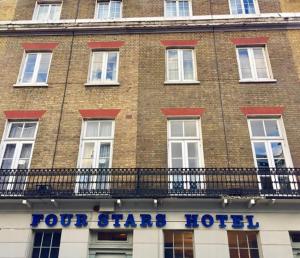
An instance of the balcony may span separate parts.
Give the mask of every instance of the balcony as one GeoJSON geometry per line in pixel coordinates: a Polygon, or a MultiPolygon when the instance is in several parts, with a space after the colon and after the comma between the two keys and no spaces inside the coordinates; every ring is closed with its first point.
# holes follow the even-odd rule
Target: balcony
{"type": "Polygon", "coordinates": [[[227,196],[242,197],[257,197],[283,199],[300,199],[300,189],[299,185],[300,179],[300,169],[274,169],[260,170],[253,168],[236,169],[228,168],[202,169],[137,169],[41,169],[19,170],[0,170],[0,199],[9,199],[13,198],[18,199],[24,198],[39,199],[103,199],[126,198],[130,199],[135,198],[222,198],[227,196]]]}

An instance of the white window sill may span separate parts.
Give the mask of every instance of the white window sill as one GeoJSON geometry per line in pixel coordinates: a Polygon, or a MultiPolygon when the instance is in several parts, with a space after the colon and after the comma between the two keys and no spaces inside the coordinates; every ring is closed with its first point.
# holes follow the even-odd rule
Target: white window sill
{"type": "Polygon", "coordinates": [[[278,81],[275,79],[266,79],[262,80],[239,80],[239,83],[275,83],[278,81]]]}
{"type": "Polygon", "coordinates": [[[164,84],[167,85],[176,85],[178,84],[183,85],[181,84],[186,85],[196,85],[200,84],[200,81],[165,81],[164,84]]]}
{"type": "Polygon", "coordinates": [[[118,86],[121,84],[118,82],[99,82],[101,83],[97,82],[88,82],[84,84],[84,85],[88,87],[91,86],[118,86]]]}
{"type": "Polygon", "coordinates": [[[48,87],[48,84],[46,83],[25,83],[27,84],[23,83],[17,83],[12,86],[14,87],[25,87],[23,88],[30,87],[48,87]]]}

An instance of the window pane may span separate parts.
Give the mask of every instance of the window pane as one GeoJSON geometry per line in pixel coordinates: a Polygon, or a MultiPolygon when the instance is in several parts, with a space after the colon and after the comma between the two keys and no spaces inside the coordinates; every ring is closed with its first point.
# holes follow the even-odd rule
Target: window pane
{"type": "Polygon", "coordinates": [[[81,167],[84,168],[91,168],[93,167],[94,151],[94,143],[85,143],[84,146],[83,156],[82,163],[81,167]]]}
{"type": "Polygon", "coordinates": [[[248,232],[247,235],[248,235],[249,247],[250,248],[258,248],[257,239],[256,232],[248,232]]]}
{"type": "Polygon", "coordinates": [[[178,58],[178,51],[176,50],[168,50],[167,54],[168,56],[168,80],[179,80],[179,75],[178,58]]]}
{"type": "Polygon", "coordinates": [[[100,124],[100,137],[111,137],[112,135],[112,122],[110,121],[101,121],[100,124]]]}
{"type": "Polygon", "coordinates": [[[50,232],[44,232],[43,240],[42,245],[44,247],[50,247],[52,238],[52,233],[50,232]]]}
{"type": "Polygon", "coordinates": [[[112,81],[116,81],[117,80],[116,76],[117,72],[117,53],[115,52],[112,52],[108,53],[107,71],[106,74],[106,80],[112,81]]]}
{"type": "Polygon", "coordinates": [[[39,257],[40,249],[40,248],[33,248],[32,257],[33,258],[41,258],[39,257]]]}
{"type": "Polygon", "coordinates": [[[120,18],[121,16],[121,1],[111,1],[111,6],[110,17],[113,18],[120,18]]]}
{"type": "Polygon", "coordinates": [[[27,54],[27,60],[26,60],[24,72],[22,80],[23,83],[29,83],[33,81],[33,75],[36,62],[37,56],[37,54],[33,54],[27,54]]]}
{"type": "Polygon", "coordinates": [[[238,247],[237,240],[237,233],[235,232],[230,232],[229,230],[228,235],[228,239],[230,249],[231,248],[236,248],[238,247]]]}
{"type": "Polygon", "coordinates": [[[191,232],[184,232],[184,244],[185,248],[192,248],[193,246],[193,233],[191,232]]]}
{"type": "MultiPolygon", "coordinates": [[[[174,232],[174,247],[177,248],[181,248],[179,249],[183,248],[183,232],[174,232]]],[[[182,249],[181,252],[182,253],[183,253],[182,249]]]]}
{"type": "Polygon", "coordinates": [[[251,257],[249,258],[259,258],[259,253],[258,249],[253,249],[251,250],[250,251],[251,257]]]}
{"type": "Polygon", "coordinates": [[[50,7],[50,5],[39,5],[38,7],[38,11],[36,19],[39,21],[43,21],[47,20],[48,15],[48,11],[50,7]]]}
{"type": "Polygon", "coordinates": [[[280,136],[279,132],[278,123],[277,125],[277,120],[264,120],[265,127],[267,136],[273,137],[280,136]]]}
{"type": "Polygon", "coordinates": [[[249,250],[247,249],[240,249],[240,258],[250,258],[249,255],[249,250]]]}
{"type": "Polygon", "coordinates": [[[176,5],[176,0],[166,0],[166,16],[169,17],[177,16],[176,5]]]}
{"type": "Polygon", "coordinates": [[[245,232],[238,232],[238,238],[239,248],[248,248],[247,237],[247,233],[245,232]]]}
{"type": "Polygon", "coordinates": [[[184,256],[183,252],[184,252],[183,248],[176,248],[175,251],[175,258],[184,258],[184,256]]]}
{"type": "Polygon", "coordinates": [[[274,142],[270,144],[272,145],[271,146],[273,154],[274,159],[284,159],[284,156],[282,144],[281,142],[274,142]]]}
{"type": "Polygon", "coordinates": [[[171,151],[172,158],[182,158],[182,143],[171,143],[171,145],[172,153],[171,151]]]}
{"type": "Polygon", "coordinates": [[[188,155],[189,158],[197,158],[199,157],[198,148],[198,143],[194,142],[192,143],[187,143],[188,155]]]}
{"type": "Polygon", "coordinates": [[[173,249],[165,249],[165,254],[164,258],[174,258],[173,253],[173,249]]]}
{"type": "Polygon", "coordinates": [[[253,52],[255,61],[257,76],[259,78],[269,78],[268,74],[267,67],[264,56],[263,52],[263,48],[253,48],[253,52]]]}
{"type": "Polygon", "coordinates": [[[41,245],[43,233],[41,232],[36,232],[35,234],[34,241],[34,245],[35,247],[39,247],[41,245]]]}
{"type": "Polygon", "coordinates": [[[55,232],[54,234],[53,232],[53,236],[52,245],[54,247],[59,247],[60,245],[61,236],[61,232],[55,232]]]}
{"type": "Polygon", "coordinates": [[[91,76],[91,80],[93,81],[97,81],[101,80],[102,76],[102,72],[103,56],[103,52],[94,52],[93,55],[93,60],[91,76]]]}
{"type": "Polygon", "coordinates": [[[13,158],[15,149],[16,148],[16,144],[7,144],[6,147],[5,151],[4,156],[5,159],[9,158],[13,158]]]}
{"type": "Polygon", "coordinates": [[[93,121],[89,122],[86,122],[86,137],[98,137],[99,123],[98,121],[93,121]]]}
{"type": "Polygon", "coordinates": [[[286,168],[286,163],[284,159],[277,159],[273,162],[275,162],[275,167],[278,168],[286,168]]]}
{"type": "Polygon", "coordinates": [[[18,162],[18,169],[27,169],[29,166],[29,161],[31,154],[32,148],[32,144],[23,144],[21,152],[19,161],[18,162]]]}
{"type": "Polygon", "coordinates": [[[261,120],[251,120],[250,123],[251,125],[252,135],[256,137],[260,137],[265,136],[264,128],[263,125],[263,121],[261,120]]]}
{"type": "Polygon", "coordinates": [[[173,247],[173,232],[171,231],[165,231],[164,234],[164,239],[165,247],[173,247]]]}
{"type": "Polygon", "coordinates": [[[193,120],[189,120],[191,121],[184,121],[184,131],[185,135],[183,136],[190,137],[197,137],[197,121],[193,120]]]}
{"type": "Polygon", "coordinates": [[[230,0],[231,7],[232,13],[233,14],[242,14],[243,12],[242,6],[241,4],[241,0],[230,0]]]}
{"type": "Polygon", "coordinates": [[[59,254],[59,248],[53,248],[51,249],[50,258],[58,258],[59,254]]]}
{"type": "Polygon", "coordinates": [[[50,10],[49,19],[49,20],[54,21],[55,21],[59,20],[60,16],[60,5],[52,5],[50,10]]]}
{"type": "Polygon", "coordinates": [[[42,53],[41,55],[41,59],[38,73],[37,78],[37,82],[43,82],[43,83],[47,82],[48,73],[50,62],[51,57],[51,53],[42,53]]]}
{"type": "Polygon", "coordinates": [[[193,56],[193,51],[191,50],[182,50],[183,56],[183,64],[184,80],[193,80],[194,78],[194,73],[193,56]]]}
{"type": "Polygon", "coordinates": [[[110,147],[111,149],[110,143],[104,143],[106,144],[101,144],[100,149],[99,166],[99,168],[109,168],[110,154],[110,147]]]}
{"type": "Polygon", "coordinates": [[[258,159],[267,158],[266,147],[265,148],[265,143],[261,142],[255,142],[254,145],[256,157],[258,159]]]}
{"type": "Polygon", "coordinates": [[[22,129],[23,127],[23,123],[12,123],[11,126],[8,138],[20,138],[21,136],[22,129]]]}
{"type": "Polygon", "coordinates": [[[191,15],[189,13],[189,0],[179,0],[179,16],[187,16],[191,15]]]}
{"type": "Polygon", "coordinates": [[[98,18],[101,19],[107,19],[109,16],[109,2],[99,2],[98,5],[98,18]]]}
{"type": "Polygon", "coordinates": [[[238,50],[240,65],[240,67],[242,79],[247,79],[252,78],[251,68],[250,61],[249,57],[248,50],[243,48],[239,48],[238,50]]]}
{"type": "Polygon", "coordinates": [[[26,123],[24,127],[23,133],[22,134],[22,138],[34,138],[35,133],[36,129],[36,123],[26,123]]]}
{"type": "Polygon", "coordinates": [[[230,258],[240,258],[238,252],[238,250],[236,249],[230,249],[230,258]]]}
{"type": "Polygon", "coordinates": [[[185,252],[185,258],[193,258],[194,257],[193,254],[193,249],[185,249],[184,254],[185,252]]]}
{"type": "Polygon", "coordinates": [[[243,0],[244,4],[245,12],[245,14],[255,14],[255,9],[254,0],[243,0]]]}
{"type": "Polygon", "coordinates": [[[41,252],[40,258],[49,258],[49,254],[50,250],[49,248],[43,248],[42,247],[41,252]]]}
{"type": "Polygon", "coordinates": [[[182,137],[183,135],[183,121],[179,121],[173,120],[175,121],[170,121],[171,129],[171,137],[182,137]]]}

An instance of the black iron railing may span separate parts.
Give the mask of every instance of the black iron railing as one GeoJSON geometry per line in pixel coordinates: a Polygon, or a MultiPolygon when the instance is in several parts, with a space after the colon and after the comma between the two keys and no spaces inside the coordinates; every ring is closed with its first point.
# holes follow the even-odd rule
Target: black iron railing
{"type": "Polygon", "coordinates": [[[300,198],[300,169],[276,169],[258,170],[254,168],[243,169],[218,168],[214,169],[135,169],[42,169],[20,170],[0,170],[0,198],[84,198],[183,198],[219,198],[225,196],[257,197],[276,198],[300,198]]]}

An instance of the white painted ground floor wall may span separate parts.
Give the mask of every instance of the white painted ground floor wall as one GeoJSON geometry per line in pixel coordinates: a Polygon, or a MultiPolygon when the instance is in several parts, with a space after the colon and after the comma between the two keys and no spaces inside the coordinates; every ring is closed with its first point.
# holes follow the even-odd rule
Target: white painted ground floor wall
{"type": "MultiPolygon", "coordinates": [[[[145,210],[129,208],[130,210],[125,207],[114,212],[125,214],[133,213],[137,219],[137,225],[140,213],[151,213],[154,218],[157,213],[166,213],[168,222],[164,229],[152,228],[143,229],[139,227],[133,230],[133,258],[164,258],[164,247],[163,230],[172,229],[186,229],[184,213],[193,213],[201,215],[209,213],[213,215],[220,213],[229,215],[233,214],[254,215],[256,221],[260,223],[258,239],[262,258],[293,258],[292,248],[289,235],[289,231],[300,231],[300,214],[298,208],[289,207],[291,209],[275,208],[271,210],[258,208],[252,209],[245,208],[241,209],[222,208],[214,209],[201,208],[185,209],[184,204],[180,203],[179,208],[145,210]]],[[[98,212],[75,209],[71,209],[65,210],[57,208],[48,209],[18,209],[14,210],[2,209],[0,204],[0,258],[30,258],[34,233],[30,226],[32,213],[42,213],[46,214],[53,213],[57,214],[69,212],[74,213],[79,212],[88,214],[88,227],[79,229],[72,226],[62,229],[62,233],[59,258],[88,258],[88,253],[91,230],[100,230],[97,224],[98,212]]],[[[194,230],[194,258],[229,258],[229,251],[227,235],[227,229],[233,229],[229,223],[226,229],[219,229],[217,222],[211,228],[206,229],[201,226],[194,230]]],[[[47,229],[46,225],[42,222],[38,229],[47,229]]],[[[113,229],[111,222],[108,228],[113,229]]],[[[59,226],[55,228],[61,229],[59,226]]]]}

